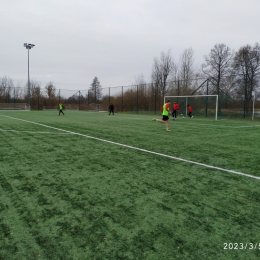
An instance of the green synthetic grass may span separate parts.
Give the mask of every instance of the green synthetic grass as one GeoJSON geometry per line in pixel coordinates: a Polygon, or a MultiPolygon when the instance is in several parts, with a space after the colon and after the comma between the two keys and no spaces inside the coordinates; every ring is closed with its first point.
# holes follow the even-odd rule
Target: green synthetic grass
{"type": "Polygon", "coordinates": [[[22,112],[0,111],[0,259],[168,259],[260,259],[260,226],[259,222],[260,180],[206,167],[208,165],[256,176],[260,176],[259,152],[260,134],[260,120],[225,120],[221,121],[181,118],[175,122],[171,121],[171,132],[165,132],[165,126],[151,120],[151,116],[118,113],[113,116],[106,113],[97,113],[65,111],[65,116],[58,117],[56,111],[22,112]],[[188,160],[187,162],[165,157],[160,155],[169,155],[188,160]],[[225,243],[230,243],[227,248],[236,247],[239,249],[224,249],[225,243]],[[205,166],[196,165],[191,162],[202,162],[205,166]],[[146,151],[152,151],[160,154],[151,154],[146,151]],[[143,151],[133,149],[131,147],[139,148],[143,151]],[[132,146],[126,147],[117,144],[132,146]],[[94,137],[102,140],[88,138],[94,137]]]}

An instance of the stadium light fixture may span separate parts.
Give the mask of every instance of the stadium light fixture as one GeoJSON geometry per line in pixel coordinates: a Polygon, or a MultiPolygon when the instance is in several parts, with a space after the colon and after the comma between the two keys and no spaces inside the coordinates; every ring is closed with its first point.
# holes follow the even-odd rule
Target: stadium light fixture
{"type": "Polygon", "coordinates": [[[24,43],[24,46],[27,50],[28,48],[28,107],[30,110],[30,84],[29,69],[29,50],[35,46],[34,44],[26,43],[24,43]]]}

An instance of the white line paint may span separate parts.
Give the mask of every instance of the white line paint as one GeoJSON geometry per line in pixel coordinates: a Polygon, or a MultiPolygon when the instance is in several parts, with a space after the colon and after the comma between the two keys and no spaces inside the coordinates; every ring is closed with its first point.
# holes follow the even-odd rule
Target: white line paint
{"type": "MultiPolygon", "coordinates": [[[[245,128],[260,127],[260,125],[256,125],[240,126],[232,126],[216,124],[201,124],[195,123],[194,120],[187,117],[184,119],[183,120],[180,116],[178,119],[177,117],[177,121],[181,121],[185,123],[185,124],[205,126],[213,127],[230,128],[234,128],[236,129],[241,128],[245,128]],[[191,119],[193,122],[187,122],[186,119],[190,121],[191,119]]],[[[146,116],[145,118],[137,117],[130,117],[116,116],[115,119],[121,118],[122,119],[139,120],[145,121],[147,120],[146,116]]],[[[205,121],[208,119],[196,119],[195,121],[205,121]]],[[[172,118],[170,118],[171,122],[175,122],[172,124],[176,124],[177,122],[172,120],[172,118]]],[[[151,120],[153,118],[152,116],[148,119],[151,120]]],[[[158,118],[158,116],[157,115],[157,118],[160,119],[162,118],[158,118]]],[[[214,121],[215,123],[215,120],[214,121]]]]}
{"type": "Polygon", "coordinates": [[[235,128],[242,128],[255,127],[260,127],[260,125],[254,125],[250,126],[244,126],[232,127],[235,128]]]}
{"type": "Polygon", "coordinates": [[[218,167],[205,164],[176,157],[151,151],[144,149],[115,142],[95,137],[90,136],[83,134],[62,129],[50,126],[35,122],[17,118],[12,117],[3,115],[0,115],[11,119],[12,119],[21,121],[41,126],[53,129],[71,134],[80,136],[108,143],[128,148],[148,153],[161,156],[164,157],[188,163],[193,164],[212,169],[230,173],[247,177],[255,179],[260,180],[260,177],[240,172],[232,170],[230,170],[218,167]]]}
{"type": "MultiPolygon", "coordinates": [[[[0,129],[1,132],[8,132],[23,133],[38,134],[48,134],[57,135],[57,133],[55,132],[42,132],[28,131],[24,131],[12,130],[8,130],[0,129]]],[[[58,133],[59,136],[59,134],[66,135],[70,133],[58,133]]]]}
{"type": "Polygon", "coordinates": [[[260,127],[260,125],[256,125],[240,126],[230,126],[226,125],[210,124],[204,124],[190,123],[186,123],[185,121],[185,124],[196,125],[205,126],[209,126],[210,128],[214,127],[212,128],[216,127],[229,128],[235,129],[244,128],[260,127]]]}

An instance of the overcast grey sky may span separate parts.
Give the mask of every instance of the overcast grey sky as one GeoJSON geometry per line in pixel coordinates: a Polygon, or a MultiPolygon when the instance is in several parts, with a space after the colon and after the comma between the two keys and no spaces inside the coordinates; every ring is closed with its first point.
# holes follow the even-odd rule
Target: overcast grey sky
{"type": "Polygon", "coordinates": [[[175,61],[179,60],[180,54],[186,49],[192,47],[195,53],[195,63],[199,65],[204,61],[203,56],[209,54],[210,50],[217,43],[224,43],[236,51],[240,47],[247,44],[253,45],[260,40],[260,0],[127,0],[7,0],[0,0],[1,5],[0,14],[1,39],[0,44],[0,77],[6,76],[14,80],[15,84],[26,85],[27,79],[28,51],[23,47],[23,43],[31,43],[36,45],[30,52],[30,78],[39,82],[43,88],[51,80],[58,89],[84,90],[89,88],[95,76],[97,76],[103,87],[111,87],[129,85],[133,84],[137,76],[141,74],[149,81],[154,57],[159,57],[161,52],[167,52],[170,48],[175,61]]]}

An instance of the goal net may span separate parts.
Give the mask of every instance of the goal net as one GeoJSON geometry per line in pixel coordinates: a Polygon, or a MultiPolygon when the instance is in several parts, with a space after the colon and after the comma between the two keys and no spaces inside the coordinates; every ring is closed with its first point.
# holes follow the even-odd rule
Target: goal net
{"type": "Polygon", "coordinates": [[[28,105],[25,103],[0,103],[0,110],[30,110],[28,105]]]}
{"type": "Polygon", "coordinates": [[[104,112],[108,112],[108,106],[103,105],[101,104],[92,103],[88,105],[88,110],[93,111],[104,112]]]}
{"type": "Polygon", "coordinates": [[[174,102],[176,101],[179,105],[178,116],[179,114],[179,117],[182,113],[184,117],[188,115],[187,105],[191,106],[193,110],[193,115],[196,117],[214,117],[216,121],[217,120],[218,114],[218,95],[189,95],[185,96],[165,96],[164,99],[164,104],[167,100],[171,100],[171,112],[174,102]]]}

